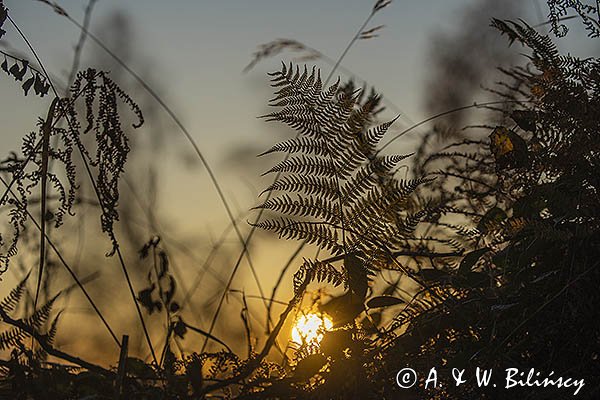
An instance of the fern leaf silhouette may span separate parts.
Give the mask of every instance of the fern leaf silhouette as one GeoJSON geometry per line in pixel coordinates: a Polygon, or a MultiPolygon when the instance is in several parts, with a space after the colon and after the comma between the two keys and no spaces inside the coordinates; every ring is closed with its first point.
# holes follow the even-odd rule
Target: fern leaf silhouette
{"type": "MultiPolygon", "coordinates": [[[[323,89],[319,70],[315,67],[310,68],[283,64],[281,70],[270,74],[272,86],[277,89],[270,105],[279,109],[261,117],[268,121],[276,121],[285,124],[298,132],[297,137],[276,144],[262,154],[284,153],[290,156],[274,166],[264,174],[278,173],[278,179],[265,190],[282,193],[257,207],[270,210],[283,217],[261,222],[258,227],[278,233],[281,238],[304,240],[346,260],[350,254],[361,262],[361,268],[370,273],[390,262],[394,249],[390,244],[405,245],[409,226],[428,213],[410,213],[407,198],[425,179],[404,181],[395,177],[395,166],[410,155],[378,155],[377,150],[379,142],[396,119],[372,126],[374,115],[378,110],[379,96],[373,95],[360,104],[361,90],[348,91],[341,87],[339,81],[323,89]]],[[[296,278],[297,283],[307,278],[339,283],[348,282],[326,264],[305,261],[296,278]]]]}

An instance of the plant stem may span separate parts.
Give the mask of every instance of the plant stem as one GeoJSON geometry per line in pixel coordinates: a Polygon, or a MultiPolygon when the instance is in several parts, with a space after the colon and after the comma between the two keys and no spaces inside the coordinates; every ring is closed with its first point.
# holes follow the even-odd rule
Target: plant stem
{"type": "MultiPolygon", "coordinates": [[[[67,271],[71,276],[86,298],[109,332],[119,348],[121,345],[117,337],[101,312],[85,288],[72,269],[66,261],[58,249],[46,234],[45,239],[53,250],[67,271]]],[[[41,231],[41,226],[28,210],[26,210],[26,214],[31,220],[36,228],[41,231]]],[[[11,189],[7,189],[18,204],[20,204],[17,196],[11,189]]],[[[0,181],[7,187],[9,186],[1,176],[0,181]]]]}
{"type": "Polygon", "coordinates": [[[49,344],[45,335],[40,334],[32,327],[21,320],[15,320],[8,315],[2,307],[0,307],[0,318],[6,323],[24,331],[33,337],[48,354],[58,358],[80,366],[88,370],[108,377],[113,378],[115,374],[111,371],[107,370],[102,367],[56,349],[49,344]]]}
{"type": "Polygon", "coordinates": [[[336,62],[325,81],[323,86],[326,87],[329,82],[338,68],[340,64],[347,54],[352,46],[359,39],[360,35],[375,14],[373,10],[368,16],[356,33],[346,47],[336,62]]]}
{"type": "Polygon", "coordinates": [[[105,51],[122,67],[137,80],[140,84],[157,102],[175,123],[183,134],[192,147],[205,168],[222,204],[240,242],[242,246],[242,252],[246,257],[254,279],[261,296],[265,296],[264,292],[246,245],[246,242],[237,226],[230,206],[215,175],[213,170],[191,134],[171,108],[152,88],[144,79],[131,68],[99,39],[65,12],[64,16],[81,30],[85,31],[90,38],[100,47],[105,51]]]}
{"type": "MultiPolygon", "coordinates": [[[[142,313],[135,296],[135,292],[121,253],[118,242],[115,249],[132,297],[134,303],[142,326],[147,343],[151,351],[155,364],[158,365],[158,363],[142,313]]],[[[47,72],[37,53],[25,35],[14,21],[9,14],[7,18],[15,28],[23,39],[36,59],[56,97],[60,97],[53,83],[51,78],[47,72]]],[[[78,143],[78,149],[89,177],[103,211],[104,209],[104,205],[92,173],[86,158],[85,153],[81,147],[81,143],[78,143]]],[[[73,125],[65,111],[64,115],[70,129],[75,130],[73,125]]]]}
{"type": "Polygon", "coordinates": [[[519,103],[523,104],[527,103],[531,103],[533,101],[521,100],[504,100],[500,101],[495,101],[480,103],[472,103],[474,104],[459,107],[436,114],[421,121],[409,127],[393,137],[387,143],[383,145],[377,150],[376,155],[380,153],[393,142],[403,136],[407,133],[418,127],[438,118],[458,112],[473,108],[477,108],[492,105],[506,104],[513,103],[519,103]]]}

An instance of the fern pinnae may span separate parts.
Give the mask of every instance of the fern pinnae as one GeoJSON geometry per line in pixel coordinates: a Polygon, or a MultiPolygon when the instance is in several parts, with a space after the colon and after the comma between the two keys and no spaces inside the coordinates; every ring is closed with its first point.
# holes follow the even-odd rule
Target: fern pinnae
{"type": "Polygon", "coordinates": [[[48,330],[46,334],[46,336],[48,344],[53,345],[56,335],[58,328],[58,323],[62,314],[63,310],[60,310],[56,315],[52,321],[48,330]]]}
{"type": "Polygon", "coordinates": [[[381,140],[385,135],[390,127],[395,123],[398,118],[400,118],[400,115],[398,115],[391,120],[378,125],[372,128],[367,130],[363,130],[362,141],[367,151],[367,154],[374,154],[381,140]]]}
{"type": "Polygon", "coordinates": [[[392,174],[392,170],[398,162],[412,155],[412,154],[405,155],[378,157],[369,161],[367,164],[357,169],[356,173],[345,181],[341,189],[342,197],[344,205],[350,205],[356,201],[362,196],[369,192],[374,187],[381,182],[381,176],[388,176],[392,174]],[[393,157],[391,160],[385,157],[393,157]]]}
{"type": "Polygon", "coordinates": [[[28,279],[32,271],[29,271],[25,277],[9,292],[9,294],[0,301],[0,308],[4,310],[5,312],[9,313],[13,311],[21,299],[23,293],[28,279]]]}
{"type": "Polygon", "coordinates": [[[282,88],[275,92],[275,97],[268,102],[272,105],[280,105],[285,106],[291,104],[310,104],[312,99],[314,99],[318,93],[310,87],[314,85],[320,87],[320,73],[318,73],[319,77],[315,78],[315,71],[314,67],[309,77],[307,67],[305,65],[302,75],[298,66],[294,69],[291,62],[289,68],[282,61],[282,70],[274,73],[270,73],[271,79],[271,86],[282,88]]]}
{"type": "Polygon", "coordinates": [[[299,216],[311,216],[317,218],[322,218],[326,221],[334,224],[340,221],[338,209],[329,202],[313,196],[306,197],[298,196],[295,200],[285,193],[284,195],[270,199],[261,205],[254,208],[257,209],[263,208],[268,210],[277,211],[283,214],[299,216]]]}
{"type": "Polygon", "coordinates": [[[315,137],[319,135],[318,122],[309,114],[299,114],[301,115],[285,114],[281,113],[276,115],[274,114],[270,114],[262,117],[268,122],[277,121],[284,122],[294,129],[301,133],[310,137],[315,137]]]}
{"type": "MultiPolygon", "coordinates": [[[[51,346],[53,345],[57,332],[59,319],[62,314],[62,310],[59,311],[50,324],[50,327],[44,335],[47,344],[51,346]]],[[[48,355],[47,351],[42,347],[41,347],[35,351],[34,356],[34,360],[46,360],[48,355]]]]}
{"type": "Polygon", "coordinates": [[[374,107],[378,100],[377,96],[369,98],[365,103],[357,108],[355,107],[362,95],[361,89],[360,89],[349,95],[348,113],[343,122],[338,128],[335,134],[338,140],[332,143],[334,146],[342,142],[346,145],[342,148],[334,147],[335,150],[344,151],[351,151],[360,153],[361,158],[370,156],[363,145],[363,136],[367,126],[371,123],[374,107]]]}
{"type": "Polygon", "coordinates": [[[268,150],[258,155],[259,157],[276,152],[283,152],[291,154],[298,153],[313,154],[319,156],[325,156],[326,154],[325,149],[313,141],[306,137],[301,136],[296,138],[277,143],[268,150]]]}
{"type": "MultiPolygon", "coordinates": [[[[33,315],[25,320],[25,324],[37,331],[48,319],[52,310],[54,303],[60,294],[58,293],[41,307],[41,308],[35,311],[33,315]]],[[[16,347],[21,342],[29,335],[26,332],[16,326],[6,331],[0,333],[0,350],[5,350],[12,347],[16,347]]],[[[8,310],[2,309],[5,313],[8,310]]]]}
{"type": "Polygon", "coordinates": [[[343,251],[343,247],[339,245],[337,231],[319,222],[301,221],[296,221],[289,218],[281,217],[283,218],[267,220],[253,225],[259,228],[277,233],[280,238],[304,240],[311,244],[315,244],[335,254],[339,254],[343,251]]]}
{"type": "Polygon", "coordinates": [[[27,336],[27,335],[24,331],[20,329],[15,327],[1,333],[0,334],[0,351],[2,351],[17,347],[27,336]]]}
{"type": "Polygon", "coordinates": [[[397,210],[400,203],[407,199],[410,194],[420,185],[427,180],[422,178],[398,182],[392,181],[386,184],[383,189],[376,187],[371,190],[357,203],[352,205],[349,212],[349,226],[354,226],[355,223],[364,223],[364,221],[379,221],[397,210]]]}
{"type": "Polygon", "coordinates": [[[348,281],[347,274],[342,271],[337,270],[334,266],[329,263],[318,260],[313,260],[305,259],[299,270],[293,275],[293,282],[295,295],[298,296],[300,291],[301,286],[312,281],[329,283],[334,286],[339,286],[343,285],[347,289],[348,281]]]}
{"type": "Polygon", "coordinates": [[[315,195],[330,200],[334,200],[337,196],[337,189],[335,182],[332,178],[326,177],[307,175],[289,175],[277,180],[261,193],[261,195],[267,192],[276,191],[283,191],[299,193],[303,193],[307,195],[315,195]]]}
{"type": "Polygon", "coordinates": [[[36,329],[39,329],[48,319],[53,308],[54,303],[58,298],[62,292],[59,292],[49,300],[40,308],[29,318],[27,320],[27,324],[36,329]]]}
{"type": "Polygon", "coordinates": [[[399,162],[413,155],[413,153],[405,155],[400,155],[378,156],[371,160],[365,165],[361,166],[353,176],[347,179],[341,189],[343,199],[345,204],[350,204],[366,193],[379,183],[382,176],[390,176],[393,170],[399,162]]]}
{"type": "Polygon", "coordinates": [[[313,156],[308,156],[304,155],[289,158],[280,162],[269,170],[262,174],[263,176],[271,173],[278,172],[276,173],[282,172],[300,174],[306,174],[323,176],[328,177],[334,177],[337,169],[335,164],[332,160],[325,158],[313,156]]]}

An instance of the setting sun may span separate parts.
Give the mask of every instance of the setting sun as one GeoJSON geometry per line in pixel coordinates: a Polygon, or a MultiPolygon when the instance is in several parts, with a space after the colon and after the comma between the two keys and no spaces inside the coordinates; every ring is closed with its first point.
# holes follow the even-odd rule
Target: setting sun
{"type": "Polygon", "coordinates": [[[600,399],[600,0],[231,0],[227,1],[91,0],[0,0],[0,399],[159,399],[167,400],[404,399],[600,399]]]}
{"type": "Polygon", "coordinates": [[[292,330],[292,341],[299,344],[305,344],[318,345],[323,338],[323,332],[330,330],[333,326],[333,321],[328,315],[324,314],[313,313],[303,314],[299,316],[292,330]]]}

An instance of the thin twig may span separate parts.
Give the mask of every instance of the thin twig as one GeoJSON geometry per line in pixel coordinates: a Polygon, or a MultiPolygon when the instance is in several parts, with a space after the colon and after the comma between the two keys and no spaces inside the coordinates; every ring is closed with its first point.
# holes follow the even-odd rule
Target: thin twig
{"type": "Polygon", "coordinates": [[[216,177],[212,168],[189,131],[183,124],[171,108],[155,91],[146,81],[92,33],[65,12],[59,13],[64,16],[81,30],[85,31],[89,37],[94,42],[105,51],[139,83],[155,100],[164,110],[175,123],[193,148],[196,154],[206,169],[210,179],[227,214],[233,226],[237,236],[243,248],[243,253],[246,257],[254,279],[260,293],[264,296],[264,292],[246,245],[246,243],[239,229],[235,223],[235,219],[228,202],[216,177]]]}
{"type": "Polygon", "coordinates": [[[359,38],[362,32],[376,13],[376,10],[372,10],[366,19],[356,33],[352,38],[340,56],[337,60],[329,74],[326,79],[324,85],[326,87],[341,63],[349,51],[350,49],[359,38]]]}
{"type": "Polygon", "coordinates": [[[68,88],[74,80],[77,73],[79,69],[80,61],[83,48],[87,35],[87,31],[90,23],[92,10],[97,0],[89,0],[85,10],[83,25],[84,29],[81,29],[80,36],[78,41],[75,47],[73,60],[72,64],[71,69],[67,83],[68,88]]]}
{"type": "MultiPolygon", "coordinates": [[[[135,292],[121,253],[120,248],[117,244],[115,249],[124,274],[134,303],[149,347],[152,353],[155,364],[159,365],[158,363],[146,325],[139,305],[135,296],[135,292]]],[[[11,17],[9,14],[8,19],[18,32],[25,42],[36,59],[42,70],[56,97],[60,97],[53,83],[51,78],[47,72],[37,53],[25,35],[11,17]]],[[[77,146],[87,172],[98,199],[103,210],[102,199],[90,168],[80,142],[77,146]]],[[[66,112],[64,116],[71,130],[75,130],[73,125],[66,112]]]]}
{"type": "MultiPolygon", "coordinates": [[[[86,298],[109,332],[119,348],[121,345],[117,337],[101,312],[94,302],[89,294],[83,285],[82,281],[77,277],[73,270],[66,261],[58,249],[48,236],[44,237],[57,256],[65,268],[69,273],[86,298]]],[[[26,214],[31,220],[36,228],[41,231],[41,226],[28,210],[26,210],[26,214]]],[[[17,205],[20,205],[17,195],[10,189],[8,189],[9,193],[13,196],[17,205]]],[[[8,187],[8,185],[4,179],[0,176],[0,180],[4,185],[8,187]]]]}
{"type": "Polygon", "coordinates": [[[199,328],[190,325],[184,322],[183,322],[186,327],[187,328],[206,337],[207,338],[212,340],[222,345],[231,353],[233,353],[233,352],[229,346],[224,342],[218,338],[211,334],[199,328]]]}
{"type": "Polygon", "coordinates": [[[245,365],[238,374],[230,378],[205,387],[200,394],[200,398],[205,394],[225,387],[231,384],[241,381],[250,375],[261,363],[268,354],[275,343],[276,339],[282,328],[287,318],[296,305],[298,301],[300,294],[303,294],[308,284],[308,280],[305,280],[299,288],[298,294],[293,297],[285,309],[280,315],[279,321],[278,321],[259,354],[245,365]]]}
{"type": "MultiPolygon", "coordinates": [[[[270,316],[272,308],[273,303],[276,302],[275,300],[276,293],[282,282],[285,275],[295,259],[300,253],[306,244],[308,242],[303,241],[289,258],[283,269],[282,269],[278,278],[273,288],[267,311],[268,315],[270,316]]],[[[268,325],[267,328],[271,328],[268,325]]]]}
{"type": "Polygon", "coordinates": [[[413,125],[396,135],[392,138],[386,143],[380,147],[376,154],[377,155],[387,147],[393,142],[403,136],[407,133],[415,129],[420,126],[425,124],[435,119],[445,116],[458,112],[473,108],[477,108],[491,105],[502,104],[519,103],[523,104],[526,103],[530,103],[533,101],[523,100],[504,100],[502,101],[495,101],[480,103],[472,103],[474,104],[459,107],[436,114],[421,121],[413,125]]]}

